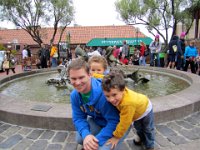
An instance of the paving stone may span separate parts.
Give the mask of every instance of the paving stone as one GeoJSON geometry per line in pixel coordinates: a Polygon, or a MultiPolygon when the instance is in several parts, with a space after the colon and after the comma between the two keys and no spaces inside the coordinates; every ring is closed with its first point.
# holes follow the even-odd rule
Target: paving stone
{"type": "Polygon", "coordinates": [[[200,128],[196,127],[191,130],[194,132],[197,136],[198,134],[199,139],[200,137],[200,128]]]}
{"type": "Polygon", "coordinates": [[[158,135],[158,133],[155,138],[156,143],[160,146],[162,147],[166,147],[174,145],[166,138],[165,139],[162,135],[158,135]]]}
{"type": "Polygon", "coordinates": [[[36,129],[37,130],[34,130],[26,137],[34,140],[37,139],[44,131],[45,130],[40,130],[36,129]]]}
{"type": "Polygon", "coordinates": [[[62,149],[62,145],[60,144],[49,144],[46,150],[61,150],[62,149]]]}
{"type": "Polygon", "coordinates": [[[0,144],[0,148],[3,148],[5,149],[8,148],[6,149],[10,148],[15,145],[23,139],[23,137],[21,135],[17,134],[15,135],[14,135],[10,137],[0,144]]]}
{"type": "Polygon", "coordinates": [[[167,137],[172,136],[177,134],[173,131],[173,130],[169,128],[165,125],[157,125],[156,128],[160,133],[167,137]]]}
{"type": "Polygon", "coordinates": [[[29,146],[34,142],[32,140],[28,139],[24,138],[26,139],[24,139],[13,148],[12,150],[26,150],[27,147],[31,147],[29,146]]]}
{"type": "Polygon", "coordinates": [[[17,132],[22,128],[18,126],[11,126],[11,127],[6,130],[6,131],[2,133],[2,135],[9,136],[16,134],[16,132],[17,132]]]}
{"type": "Polygon", "coordinates": [[[199,124],[197,120],[196,119],[192,117],[187,117],[189,118],[183,119],[193,125],[198,125],[199,124]]]}
{"type": "Polygon", "coordinates": [[[12,126],[8,124],[2,124],[4,125],[0,126],[0,133],[1,133],[5,131],[10,127],[12,126]]]}
{"type": "Polygon", "coordinates": [[[52,141],[53,142],[64,142],[65,141],[67,136],[68,136],[68,132],[57,132],[55,136],[52,141]]]}
{"type": "Polygon", "coordinates": [[[127,144],[123,142],[123,143],[120,144],[117,149],[120,150],[125,150],[129,149],[127,144]]]}
{"type": "Polygon", "coordinates": [[[131,150],[144,150],[142,146],[136,146],[133,142],[133,140],[126,140],[127,143],[129,148],[131,148],[131,150]]]}
{"type": "Polygon", "coordinates": [[[47,140],[36,140],[38,141],[34,142],[28,150],[45,150],[47,146],[48,143],[47,140]]]}
{"type": "Polygon", "coordinates": [[[196,113],[191,116],[196,119],[196,122],[197,120],[200,125],[200,112],[196,113]]]}
{"type": "Polygon", "coordinates": [[[51,139],[55,133],[55,131],[49,130],[45,131],[44,131],[40,138],[41,139],[51,139]]]}
{"type": "Polygon", "coordinates": [[[75,142],[76,132],[70,132],[68,137],[67,140],[69,143],[75,142]]]}
{"type": "Polygon", "coordinates": [[[199,138],[198,135],[193,131],[195,130],[187,130],[183,129],[180,131],[180,135],[181,134],[185,137],[190,140],[194,140],[199,138]]]}
{"type": "Polygon", "coordinates": [[[22,135],[26,135],[33,131],[33,130],[34,129],[30,128],[23,127],[18,133],[22,135]]]}
{"type": "Polygon", "coordinates": [[[1,136],[0,137],[0,143],[6,138],[2,136],[1,136]]]}
{"type": "Polygon", "coordinates": [[[182,121],[176,121],[177,124],[185,128],[186,129],[192,129],[194,126],[187,122],[180,120],[182,121]]]}
{"type": "Polygon", "coordinates": [[[125,138],[133,138],[136,133],[136,132],[135,128],[132,128],[129,133],[127,137],[125,138]]]}
{"type": "Polygon", "coordinates": [[[178,125],[174,122],[171,122],[167,123],[167,126],[172,129],[176,131],[180,131],[182,128],[182,127],[178,125]]]}
{"type": "MultiPolygon", "coordinates": [[[[65,145],[63,150],[78,150],[78,144],[74,143],[66,143],[66,145],[65,145]]],[[[82,147],[81,145],[81,147],[80,150],[82,147]]]]}
{"type": "Polygon", "coordinates": [[[185,139],[185,138],[182,137],[177,135],[173,135],[175,136],[169,136],[168,139],[176,145],[188,143],[187,142],[185,139]]]}

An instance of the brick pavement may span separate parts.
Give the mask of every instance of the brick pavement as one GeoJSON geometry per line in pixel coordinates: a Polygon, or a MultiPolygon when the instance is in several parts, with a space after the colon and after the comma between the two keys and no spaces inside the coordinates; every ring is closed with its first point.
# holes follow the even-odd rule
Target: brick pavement
{"type": "MultiPolygon", "coordinates": [[[[75,131],[50,130],[44,129],[32,128],[26,127],[10,124],[4,122],[0,122],[0,150],[7,150],[80,150],[81,146],[76,144],[74,138],[75,140],[75,131]]],[[[159,124],[156,125],[156,145],[155,149],[158,150],[199,150],[200,146],[200,112],[198,112],[193,114],[182,119],[159,124]]],[[[119,148],[119,150],[143,150],[142,146],[135,146],[132,141],[135,134],[131,131],[123,144],[119,148]]]]}
{"type": "MultiPolygon", "coordinates": [[[[5,70],[4,72],[0,72],[0,79],[4,77],[13,75],[14,74],[11,69],[10,71],[9,69],[9,73],[7,76],[5,70]]],[[[22,73],[23,72],[22,67],[21,65],[16,65],[15,69],[16,75],[18,73],[22,73]]]]}

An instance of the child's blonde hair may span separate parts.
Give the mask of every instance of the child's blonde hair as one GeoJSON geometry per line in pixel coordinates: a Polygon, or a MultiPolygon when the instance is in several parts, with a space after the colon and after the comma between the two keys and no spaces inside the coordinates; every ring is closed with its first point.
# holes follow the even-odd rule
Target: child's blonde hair
{"type": "Polygon", "coordinates": [[[106,61],[105,57],[101,56],[93,56],[89,59],[88,63],[90,67],[93,62],[94,62],[102,64],[104,69],[106,70],[108,66],[107,59],[106,61]]]}

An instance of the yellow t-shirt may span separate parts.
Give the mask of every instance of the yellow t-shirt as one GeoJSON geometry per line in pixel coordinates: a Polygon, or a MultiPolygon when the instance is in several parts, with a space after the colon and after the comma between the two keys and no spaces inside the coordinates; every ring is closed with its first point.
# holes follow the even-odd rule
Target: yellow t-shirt
{"type": "Polygon", "coordinates": [[[144,95],[133,91],[127,88],[125,88],[124,94],[123,98],[121,102],[117,108],[120,112],[120,121],[117,126],[115,131],[113,133],[114,136],[118,138],[124,137],[123,136],[130,126],[132,122],[136,120],[141,117],[146,110],[148,106],[149,101],[147,97],[147,96],[144,95]]]}
{"type": "Polygon", "coordinates": [[[104,75],[102,74],[94,73],[93,72],[92,77],[100,79],[103,79],[104,75]]]}

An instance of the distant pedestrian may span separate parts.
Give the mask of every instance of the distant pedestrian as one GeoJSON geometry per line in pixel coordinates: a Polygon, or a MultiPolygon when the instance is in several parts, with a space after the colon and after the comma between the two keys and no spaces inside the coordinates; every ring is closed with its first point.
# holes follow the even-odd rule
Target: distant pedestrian
{"type": "Polygon", "coordinates": [[[144,42],[140,42],[140,52],[139,65],[146,66],[146,59],[145,52],[147,49],[147,48],[144,42]]]}
{"type": "Polygon", "coordinates": [[[47,68],[48,67],[47,63],[50,59],[50,53],[46,46],[45,46],[42,42],[41,47],[38,53],[39,59],[40,57],[41,68],[47,68]]]}
{"type": "Polygon", "coordinates": [[[126,42],[127,41],[123,41],[122,53],[122,57],[123,61],[126,57],[127,60],[129,56],[129,47],[126,42]]]}
{"type": "MultiPolygon", "coordinates": [[[[168,61],[169,61],[168,64],[168,68],[170,68],[174,69],[175,65],[175,63],[177,56],[181,56],[183,55],[182,52],[180,44],[179,37],[175,35],[171,38],[173,39],[169,42],[169,46],[168,61]]],[[[180,70],[179,68],[178,70],[180,70]]]]}
{"type": "Polygon", "coordinates": [[[190,64],[191,72],[195,74],[196,73],[195,62],[196,64],[196,59],[198,55],[198,53],[197,49],[194,44],[196,43],[192,40],[192,42],[191,40],[189,46],[186,47],[185,51],[184,56],[186,59],[185,68],[184,66],[184,71],[187,71],[188,69],[188,67],[190,64]]]}
{"type": "Polygon", "coordinates": [[[185,58],[183,56],[185,52],[185,48],[186,46],[185,41],[185,37],[186,33],[184,32],[182,32],[180,36],[180,41],[179,39],[180,43],[180,44],[182,52],[182,57],[178,57],[177,60],[177,70],[184,70],[185,62],[185,58]]]}
{"type": "Polygon", "coordinates": [[[52,45],[50,53],[51,61],[51,67],[57,67],[58,63],[57,61],[58,59],[58,49],[56,45],[52,45]]]}
{"type": "Polygon", "coordinates": [[[159,39],[159,35],[156,35],[154,41],[151,42],[149,46],[150,52],[150,66],[154,66],[154,64],[155,66],[154,61],[157,60],[157,66],[160,67],[160,59],[159,54],[161,50],[161,45],[162,45],[159,39]]]}
{"type": "Polygon", "coordinates": [[[16,60],[14,56],[9,49],[7,52],[6,50],[5,62],[4,60],[3,68],[5,69],[7,76],[9,73],[10,68],[14,74],[15,72],[16,60]]]}

